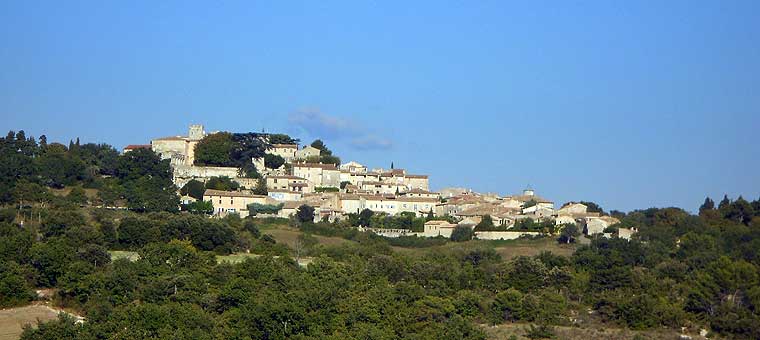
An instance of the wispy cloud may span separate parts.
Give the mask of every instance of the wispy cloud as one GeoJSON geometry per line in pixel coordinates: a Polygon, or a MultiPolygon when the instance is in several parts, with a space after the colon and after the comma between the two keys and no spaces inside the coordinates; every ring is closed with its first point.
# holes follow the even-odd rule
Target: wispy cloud
{"type": "Polygon", "coordinates": [[[391,140],[386,138],[379,137],[374,135],[368,135],[351,140],[350,145],[355,148],[361,150],[384,150],[392,148],[393,145],[391,140]]]}
{"type": "Polygon", "coordinates": [[[288,121],[290,124],[303,130],[310,135],[328,139],[338,139],[346,137],[355,136],[359,129],[357,124],[346,118],[328,115],[323,113],[318,110],[308,109],[289,114],[288,121]]]}
{"type": "Polygon", "coordinates": [[[349,118],[326,114],[316,109],[302,109],[289,115],[288,120],[289,124],[294,127],[301,130],[312,137],[330,140],[347,140],[349,146],[359,150],[384,150],[392,148],[393,145],[390,139],[369,132],[363,125],[356,121],[349,118]]]}

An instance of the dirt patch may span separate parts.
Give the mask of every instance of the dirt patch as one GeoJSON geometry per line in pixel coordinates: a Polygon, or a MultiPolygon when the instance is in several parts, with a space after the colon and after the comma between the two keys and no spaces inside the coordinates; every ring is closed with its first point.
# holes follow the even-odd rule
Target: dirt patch
{"type": "Polygon", "coordinates": [[[0,340],[15,340],[20,338],[24,325],[29,324],[36,326],[37,320],[46,321],[57,319],[58,314],[63,311],[44,304],[34,304],[27,306],[0,310],[0,340]]]}
{"type": "MultiPolygon", "coordinates": [[[[587,328],[556,326],[552,328],[556,339],[571,340],[588,340],[592,339],[623,340],[643,339],[652,340],[673,340],[679,338],[680,333],[675,330],[657,330],[637,331],[624,328],[611,328],[607,327],[593,328],[587,328]]],[[[516,339],[520,340],[529,339],[524,336],[530,324],[513,323],[515,324],[505,324],[494,326],[481,325],[489,339],[516,339]]],[[[705,338],[694,334],[690,334],[692,340],[704,340],[705,338]]]]}

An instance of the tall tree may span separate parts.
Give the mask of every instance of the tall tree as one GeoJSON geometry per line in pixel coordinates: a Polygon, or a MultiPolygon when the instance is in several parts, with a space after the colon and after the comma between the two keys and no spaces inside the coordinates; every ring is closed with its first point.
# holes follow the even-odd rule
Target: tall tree
{"type": "Polygon", "coordinates": [[[232,150],[236,147],[236,143],[233,141],[232,134],[225,132],[211,134],[206,136],[198,142],[195,147],[194,152],[195,157],[194,162],[195,165],[228,166],[236,166],[231,157],[232,150]]]}
{"type": "Polygon", "coordinates": [[[706,197],[704,203],[700,206],[699,211],[701,215],[704,211],[712,210],[715,209],[715,204],[713,200],[709,197],[706,197]]]}

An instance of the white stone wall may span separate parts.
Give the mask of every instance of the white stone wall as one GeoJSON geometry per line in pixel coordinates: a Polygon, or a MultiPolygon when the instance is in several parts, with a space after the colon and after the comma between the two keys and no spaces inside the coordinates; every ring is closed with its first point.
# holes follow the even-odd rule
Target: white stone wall
{"type": "Polygon", "coordinates": [[[538,232],[516,231],[479,231],[475,233],[475,238],[482,240],[511,240],[516,239],[524,235],[528,235],[535,236],[541,234],[538,232]]]}

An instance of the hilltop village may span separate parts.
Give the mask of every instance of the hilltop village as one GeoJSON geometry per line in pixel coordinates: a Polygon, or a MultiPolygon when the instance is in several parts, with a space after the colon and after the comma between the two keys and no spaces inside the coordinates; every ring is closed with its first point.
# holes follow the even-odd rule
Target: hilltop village
{"type": "MultiPolygon", "coordinates": [[[[513,239],[521,236],[539,234],[541,226],[575,225],[586,234],[612,235],[607,228],[620,222],[617,218],[590,211],[588,206],[578,202],[569,202],[556,209],[555,202],[540,196],[532,189],[528,188],[515,195],[482,194],[465,189],[449,188],[434,192],[430,190],[428,175],[414,173],[398,168],[370,168],[358,162],[325,162],[324,153],[332,151],[310,145],[300,146],[297,140],[264,134],[255,135],[256,142],[263,146],[264,155],[251,157],[250,162],[257,175],[251,176],[239,166],[222,166],[199,164],[196,157],[196,148],[201,141],[218,133],[207,133],[202,125],[190,125],[187,136],[172,136],[153,139],[149,144],[128,146],[123,149],[124,153],[141,148],[149,148],[162,158],[170,160],[174,184],[181,189],[193,182],[205,183],[210,180],[222,178],[239,184],[232,190],[205,189],[201,197],[193,197],[184,193],[181,199],[183,204],[190,204],[199,199],[213,206],[212,214],[221,217],[228,215],[271,217],[292,217],[302,205],[314,208],[314,221],[324,220],[331,221],[343,219],[349,214],[358,214],[365,210],[388,215],[410,214],[429,217],[422,232],[408,229],[365,229],[387,237],[411,236],[450,237],[457,225],[464,225],[475,229],[475,237],[482,239],[513,239]],[[280,159],[272,165],[267,163],[269,158],[280,159]],[[284,139],[291,143],[278,143],[284,139]]],[[[615,229],[618,237],[629,239],[635,229],[615,229]]]]}

